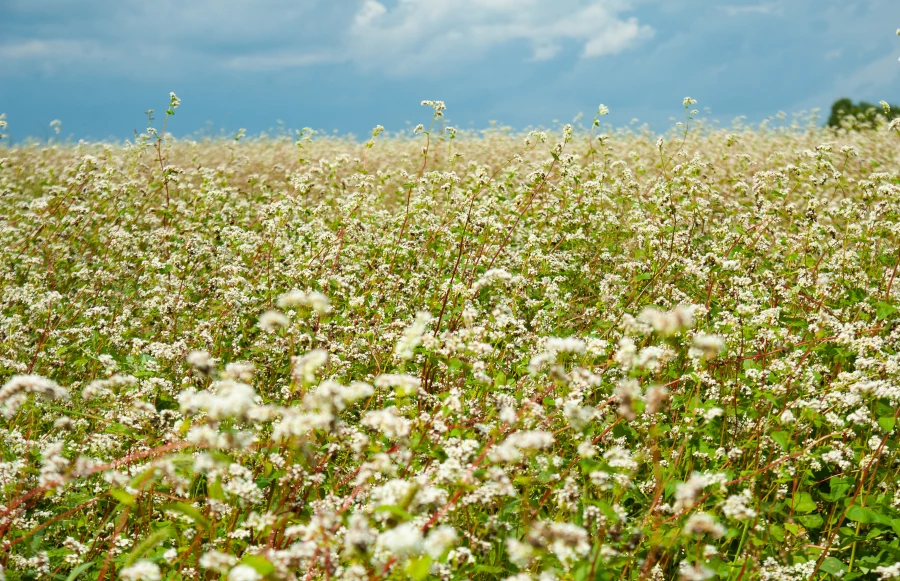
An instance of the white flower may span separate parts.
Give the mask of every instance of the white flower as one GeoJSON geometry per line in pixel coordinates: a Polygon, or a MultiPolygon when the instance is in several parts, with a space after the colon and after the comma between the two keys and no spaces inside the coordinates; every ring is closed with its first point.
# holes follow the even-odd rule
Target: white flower
{"type": "Polygon", "coordinates": [[[535,549],[529,544],[518,540],[514,538],[508,538],[506,542],[506,547],[509,558],[512,563],[520,567],[526,567],[535,558],[535,549]]]}
{"type": "Polygon", "coordinates": [[[586,349],[586,345],[583,340],[573,337],[557,338],[559,337],[551,337],[546,339],[543,351],[531,358],[528,368],[531,373],[537,373],[546,364],[555,361],[559,353],[570,353],[583,354],[586,349]]]}
{"type": "Polygon", "coordinates": [[[657,385],[652,385],[647,390],[644,396],[645,408],[643,413],[650,415],[657,413],[659,411],[662,404],[668,397],[668,390],[665,386],[657,385]]]}
{"type": "Polygon", "coordinates": [[[279,308],[284,309],[294,308],[300,306],[306,306],[308,303],[308,298],[305,292],[298,290],[294,290],[281,295],[276,299],[276,304],[279,308]]]}
{"type": "Polygon", "coordinates": [[[56,430],[57,429],[68,431],[74,430],[74,422],[70,417],[66,416],[61,416],[55,420],[53,426],[56,430]]]}
{"type": "Polygon", "coordinates": [[[414,322],[405,330],[403,335],[395,346],[394,353],[397,358],[401,360],[408,360],[413,357],[415,348],[422,342],[422,337],[428,324],[432,319],[431,314],[423,311],[417,314],[414,322]]]}
{"type": "Polygon", "coordinates": [[[276,302],[277,306],[282,309],[288,309],[302,306],[310,308],[321,316],[330,313],[332,309],[330,302],[327,296],[320,292],[316,291],[308,293],[298,290],[293,290],[279,296],[276,302]]]}
{"type": "Polygon", "coordinates": [[[456,531],[453,527],[446,525],[442,525],[431,530],[427,536],[424,543],[424,551],[434,559],[440,558],[457,540],[457,535],[456,531]]]}
{"type": "Polygon", "coordinates": [[[551,433],[545,431],[537,430],[535,431],[526,431],[513,433],[507,437],[505,441],[491,450],[489,456],[492,460],[501,462],[514,463],[520,461],[523,457],[525,453],[531,452],[549,447],[554,443],[555,439],[551,433]]]}
{"type": "Polygon", "coordinates": [[[423,551],[424,545],[421,531],[417,526],[412,523],[405,523],[383,532],[377,537],[377,544],[388,551],[393,555],[404,557],[419,554],[423,551]]]}
{"type": "Polygon", "coordinates": [[[621,380],[616,388],[615,395],[619,402],[618,411],[619,415],[629,420],[634,420],[636,417],[633,408],[633,402],[637,400],[641,397],[641,391],[640,386],[637,380],[632,378],[621,380]]]}
{"type": "Polygon", "coordinates": [[[376,539],[376,531],[369,526],[368,520],[365,516],[358,514],[351,514],[344,538],[345,551],[349,554],[357,553],[367,553],[370,544],[376,539]]]}
{"type": "Polygon", "coordinates": [[[715,418],[723,415],[725,411],[721,408],[717,407],[712,407],[704,412],[703,416],[706,421],[710,421],[715,418]]]}
{"type": "Polygon", "coordinates": [[[701,333],[697,333],[692,340],[692,347],[689,354],[691,356],[701,356],[705,359],[712,359],[718,356],[724,345],[724,339],[720,336],[701,333]]]}
{"type": "Polygon", "coordinates": [[[585,529],[577,525],[564,522],[553,522],[537,521],[527,535],[527,542],[532,546],[545,548],[559,559],[564,568],[568,569],[576,559],[586,556],[590,550],[589,535],[585,529]]]}
{"type": "Polygon", "coordinates": [[[634,460],[631,452],[627,449],[620,446],[612,446],[603,453],[603,458],[611,468],[621,469],[625,471],[632,471],[638,469],[638,463],[634,460]]]}
{"type": "Polygon", "coordinates": [[[747,505],[752,499],[752,495],[749,489],[744,489],[741,494],[729,496],[721,505],[722,513],[728,518],[740,521],[755,517],[757,513],[755,510],[747,505]]]}
{"type": "Polygon", "coordinates": [[[215,363],[208,352],[198,350],[189,353],[186,358],[186,362],[192,367],[202,374],[209,375],[215,368],[215,363]]]}
{"type": "Polygon", "coordinates": [[[639,314],[637,318],[639,321],[649,325],[660,335],[667,336],[675,334],[681,331],[692,327],[694,323],[694,307],[680,305],[671,311],[665,312],[649,307],[644,308],[639,314]]]}
{"type": "Polygon", "coordinates": [[[590,440],[584,440],[578,445],[577,450],[579,457],[588,459],[596,456],[597,451],[590,440]]]}
{"type": "Polygon", "coordinates": [[[159,566],[152,562],[145,560],[141,560],[128,567],[122,569],[119,574],[121,579],[128,581],[160,581],[162,576],[159,566]]]}
{"type": "Polygon", "coordinates": [[[473,291],[476,293],[482,288],[489,286],[496,282],[507,283],[512,280],[512,275],[504,269],[497,268],[495,269],[491,269],[486,272],[477,280],[473,286],[473,291]]]}
{"type": "Polygon", "coordinates": [[[726,528],[720,524],[716,522],[712,516],[703,512],[699,512],[691,515],[688,519],[681,534],[690,535],[699,535],[707,533],[716,538],[723,536],[726,532],[726,528]]]}
{"type": "MultiPolygon", "coordinates": [[[[900,579],[900,562],[897,562],[889,566],[881,566],[874,569],[874,572],[879,575],[880,580],[900,579]]],[[[898,35],[900,35],[900,30],[898,30],[898,35]]]]}
{"type": "Polygon", "coordinates": [[[687,482],[681,483],[676,486],[675,495],[676,501],[674,511],[678,512],[692,505],[698,494],[710,483],[710,479],[706,475],[694,472],[687,482]]]}
{"type": "Polygon", "coordinates": [[[249,362],[231,362],[226,365],[222,377],[224,379],[230,379],[238,381],[248,382],[253,379],[255,368],[254,364],[249,362]]]}
{"type": "Polygon", "coordinates": [[[576,353],[581,354],[585,352],[586,345],[583,340],[573,337],[558,338],[557,336],[546,339],[545,348],[548,352],[561,353],[576,353]]]}
{"type": "Polygon", "coordinates": [[[234,566],[237,562],[237,558],[232,555],[215,550],[211,550],[203,554],[199,560],[199,567],[206,569],[210,569],[221,574],[225,573],[229,568],[234,566]]]}
{"type": "Polygon", "coordinates": [[[794,415],[790,409],[786,409],[779,417],[780,422],[783,424],[787,424],[792,423],[795,419],[794,415]]]}
{"type": "Polygon", "coordinates": [[[332,309],[330,302],[327,296],[320,292],[314,291],[308,295],[308,304],[317,314],[324,315],[330,313],[332,309]]]}
{"type": "Polygon", "coordinates": [[[29,394],[36,394],[49,399],[68,399],[68,391],[53,381],[37,375],[14,375],[0,389],[0,412],[8,419],[12,418],[19,406],[23,403],[29,394]]]}
{"type": "Polygon", "coordinates": [[[315,349],[300,357],[293,357],[291,358],[294,381],[299,384],[309,384],[315,381],[315,372],[328,362],[328,353],[320,349],[315,349]]]}
{"type": "Polygon", "coordinates": [[[385,409],[370,411],[364,415],[361,421],[363,425],[379,431],[389,438],[402,438],[408,436],[411,430],[411,425],[410,421],[400,415],[396,407],[392,406],[385,409]]]}
{"type": "Polygon", "coordinates": [[[716,573],[701,563],[693,565],[686,560],[683,560],[679,566],[679,579],[682,581],[705,581],[714,577],[716,573]]]}
{"type": "Polygon", "coordinates": [[[197,392],[192,388],[184,391],[177,398],[182,412],[192,414],[202,410],[206,412],[209,418],[215,420],[221,420],[227,418],[245,418],[250,408],[254,406],[256,394],[253,388],[249,385],[232,380],[214,381],[209,391],[205,390],[197,392]]]}
{"type": "Polygon", "coordinates": [[[273,332],[278,327],[283,327],[288,325],[290,321],[284,314],[279,311],[273,310],[267,310],[260,315],[258,326],[263,330],[267,332],[273,332]]]}
{"type": "Polygon", "coordinates": [[[414,395],[418,392],[421,382],[417,377],[404,374],[383,374],[376,377],[373,382],[375,387],[384,388],[393,387],[397,396],[407,396],[414,395]]]}
{"type": "Polygon", "coordinates": [[[262,576],[251,566],[244,564],[240,564],[231,569],[228,575],[228,581],[258,581],[262,576]]]}

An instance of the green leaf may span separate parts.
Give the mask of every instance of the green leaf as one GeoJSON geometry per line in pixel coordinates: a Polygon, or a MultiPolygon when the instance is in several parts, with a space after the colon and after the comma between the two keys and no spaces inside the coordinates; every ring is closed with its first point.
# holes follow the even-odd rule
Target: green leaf
{"type": "Polygon", "coordinates": [[[789,449],[788,442],[789,433],[785,431],[777,431],[770,434],[771,438],[777,443],[785,450],[789,449]]]}
{"type": "Polygon", "coordinates": [[[870,508],[853,505],[846,510],[846,518],[852,521],[864,524],[871,524],[876,523],[888,526],[893,526],[894,520],[873,510],[870,508]]]}
{"type": "Polygon", "coordinates": [[[880,427],[886,432],[890,433],[893,429],[896,423],[895,417],[887,416],[885,417],[881,417],[877,420],[880,427]]]}
{"type": "Polygon", "coordinates": [[[598,501],[597,505],[606,518],[612,522],[618,522],[620,518],[618,514],[610,505],[603,501],[598,501]]]}
{"type": "Polygon", "coordinates": [[[156,531],[137,545],[128,555],[125,560],[125,566],[129,565],[159,544],[169,538],[170,534],[170,528],[163,528],[156,531]]]}
{"type": "Polygon", "coordinates": [[[494,574],[503,572],[504,570],[502,567],[490,565],[481,564],[477,564],[474,566],[474,570],[488,573],[492,573],[494,574]]]}
{"type": "Polygon", "coordinates": [[[128,506],[133,506],[135,503],[135,497],[124,490],[120,489],[112,489],[109,491],[110,497],[111,496],[117,500],[122,504],[128,506]]]}
{"type": "Polygon", "coordinates": [[[162,507],[162,511],[169,510],[182,513],[191,518],[196,525],[204,529],[209,528],[210,524],[209,520],[196,508],[184,502],[179,502],[167,505],[162,507]]]}
{"type": "Polygon", "coordinates": [[[759,369],[759,365],[752,359],[744,359],[742,363],[742,367],[744,370],[759,369]]]}
{"type": "Polygon", "coordinates": [[[401,507],[394,505],[383,505],[376,508],[374,512],[388,512],[392,514],[405,521],[408,521],[413,519],[412,515],[401,507]]]}
{"type": "Polygon", "coordinates": [[[406,571],[407,575],[416,581],[420,581],[426,578],[429,574],[432,562],[431,558],[427,555],[418,558],[409,560],[406,566],[406,571]]]}
{"type": "Polygon", "coordinates": [[[207,492],[209,497],[213,499],[221,501],[225,499],[225,494],[223,489],[219,478],[215,478],[212,480],[207,480],[207,492]]]}
{"type": "Polygon", "coordinates": [[[833,557],[828,557],[822,561],[821,570],[832,575],[838,576],[846,571],[846,567],[843,562],[833,557]]]}
{"type": "Polygon", "coordinates": [[[889,527],[892,526],[892,519],[889,517],[871,508],[866,510],[869,510],[873,518],[875,523],[889,527]]]}
{"type": "Polygon", "coordinates": [[[808,529],[816,529],[821,527],[824,523],[823,517],[818,514],[808,515],[798,516],[797,519],[802,525],[808,529]]]}
{"type": "Polygon", "coordinates": [[[89,569],[94,563],[94,561],[90,561],[81,564],[72,570],[66,579],[66,581],[73,581],[83,573],[89,569]]]}
{"type": "Polygon", "coordinates": [[[871,524],[877,521],[877,516],[869,509],[857,505],[853,505],[846,510],[846,518],[852,521],[864,524],[871,524]]]}
{"type": "Polygon", "coordinates": [[[870,540],[875,538],[883,534],[887,531],[878,527],[872,527],[869,531],[866,536],[866,540],[870,540]]]}
{"type": "Polygon", "coordinates": [[[257,555],[246,555],[241,559],[241,563],[248,565],[257,571],[262,576],[266,576],[274,571],[274,566],[266,559],[257,555]]]}
{"type": "Polygon", "coordinates": [[[897,312],[898,309],[892,305],[888,303],[882,302],[876,302],[876,318],[883,320],[887,318],[891,315],[897,312]]]}
{"type": "Polygon", "coordinates": [[[157,471],[157,467],[151,467],[145,470],[141,473],[132,479],[129,485],[132,488],[136,489],[143,488],[142,485],[155,475],[157,471]]]}
{"type": "Polygon", "coordinates": [[[769,532],[772,538],[781,543],[784,539],[784,529],[777,525],[771,525],[769,528],[769,532]]]}
{"type": "Polygon", "coordinates": [[[829,481],[830,493],[822,493],[821,495],[823,499],[833,502],[840,500],[850,488],[852,486],[846,480],[839,478],[833,478],[829,481]]]}
{"type": "Polygon", "coordinates": [[[793,496],[791,502],[791,507],[793,512],[804,513],[808,513],[813,511],[817,508],[816,504],[809,493],[800,493],[793,496]]]}

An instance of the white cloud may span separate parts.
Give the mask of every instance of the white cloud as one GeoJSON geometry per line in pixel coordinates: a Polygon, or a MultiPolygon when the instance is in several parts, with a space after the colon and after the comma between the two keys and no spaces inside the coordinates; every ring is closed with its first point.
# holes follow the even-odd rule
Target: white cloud
{"type": "Polygon", "coordinates": [[[385,14],[387,11],[386,7],[381,3],[374,0],[366,0],[357,12],[354,18],[353,27],[365,27],[369,26],[379,17],[385,14]]]}
{"type": "Polygon", "coordinates": [[[740,16],[749,14],[770,15],[777,15],[781,14],[781,9],[777,4],[769,3],[761,3],[763,4],[739,5],[730,5],[720,6],[719,9],[723,11],[729,16],[740,16]]]}
{"type": "Polygon", "coordinates": [[[73,69],[88,63],[107,63],[117,57],[104,43],[88,40],[46,39],[11,40],[0,45],[0,73],[40,70],[45,73],[53,73],[63,69],[73,69]]]}
{"type": "Polygon", "coordinates": [[[582,55],[589,58],[611,54],[615,54],[631,47],[638,42],[653,35],[653,30],[648,27],[640,25],[635,18],[631,18],[626,21],[614,21],[602,35],[595,35],[585,43],[582,55]]]}
{"type": "MultiPolygon", "coordinates": [[[[30,71],[35,67],[51,68],[71,64],[70,70],[95,70],[143,76],[184,74],[200,69],[278,69],[305,66],[334,59],[336,39],[349,23],[346,7],[321,0],[162,0],[152,3],[122,3],[117,0],[85,0],[76,4],[61,0],[8,0],[6,21],[12,23],[0,41],[0,70],[30,71]]],[[[350,15],[357,8],[355,2],[350,5],[350,15]]]]}
{"type": "Polygon", "coordinates": [[[60,0],[10,0],[12,13],[37,24],[16,35],[7,35],[0,48],[7,69],[70,63],[144,75],[192,70],[197,67],[233,70],[282,70],[332,62],[350,62],[362,68],[402,76],[444,71],[447,66],[489,58],[494,51],[504,49],[522,52],[521,60],[546,61],[557,58],[568,45],[579,50],[582,58],[596,58],[624,51],[653,36],[653,28],[625,16],[631,0],[395,0],[394,5],[372,0],[332,2],[325,0],[209,0],[165,0],[126,9],[115,0],[86,0],[76,8],[60,0]]]}
{"type": "Polygon", "coordinates": [[[339,62],[342,58],[326,53],[309,53],[285,51],[281,52],[271,52],[234,57],[224,61],[224,66],[229,69],[243,71],[273,71],[310,66],[332,62],[339,62]]]}
{"type": "Polygon", "coordinates": [[[441,70],[445,65],[488,57],[491,51],[505,45],[526,44],[534,62],[556,58],[566,43],[580,46],[582,58],[593,58],[621,52],[652,36],[654,30],[633,18],[623,19],[619,16],[629,8],[628,3],[617,0],[413,0],[402,0],[390,9],[375,0],[367,0],[357,12],[348,33],[346,47],[348,59],[368,68],[382,69],[394,74],[409,74],[441,70]]]}
{"type": "Polygon", "coordinates": [[[90,41],[70,40],[52,40],[29,39],[10,42],[0,45],[0,60],[41,60],[51,58],[60,59],[65,62],[71,62],[86,59],[102,58],[106,53],[102,46],[90,41]]]}

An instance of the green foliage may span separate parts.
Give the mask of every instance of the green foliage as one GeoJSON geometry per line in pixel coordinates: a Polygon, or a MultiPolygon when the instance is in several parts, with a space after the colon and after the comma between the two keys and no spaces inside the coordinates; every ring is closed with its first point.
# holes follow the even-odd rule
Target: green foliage
{"type": "MultiPolygon", "coordinates": [[[[206,142],[178,141],[152,128],[129,143],[4,147],[0,168],[0,457],[0,563],[8,580],[500,579],[622,580],[671,579],[870,579],[890,576],[900,559],[897,420],[900,407],[900,280],[900,182],[893,131],[848,132],[808,126],[714,129],[695,119],[694,100],[684,99],[685,120],[663,137],[601,127],[602,106],[589,130],[465,132],[444,125],[442,102],[426,102],[432,122],[409,135],[386,135],[377,127],[365,144],[300,131],[296,139],[240,138],[206,142]]],[[[171,94],[166,118],[179,106],[171,94]]]]}
{"type": "Polygon", "coordinates": [[[892,120],[900,116],[900,106],[888,104],[886,108],[881,104],[873,104],[863,101],[854,104],[850,98],[841,98],[833,103],[826,125],[833,128],[845,127],[856,130],[865,129],[871,129],[877,127],[879,123],[892,120]]]}

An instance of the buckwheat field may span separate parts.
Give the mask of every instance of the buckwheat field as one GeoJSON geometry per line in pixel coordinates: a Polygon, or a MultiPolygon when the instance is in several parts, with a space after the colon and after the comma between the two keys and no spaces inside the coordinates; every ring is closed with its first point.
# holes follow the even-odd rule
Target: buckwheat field
{"type": "Polygon", "coordinates": [[[697,121],[692,99],[685,99],[682,121],[664,136],[604,125],[605,106],[585,129],[456,131],[444,121],[444,103],[425,101],[425,127],[394,136],[376,129],[367,143],[304,131],[259,138],[173,139],[164,128],[179,103],[173,94],[168,111],[133,140],[121,144],[43,142],[0,146],[0,564],[6,580],[386,580],[390,579],[625,580],[900,579],[900,489],[897,426],[900,392],[900,120],[861,129],[824,129],[807,119],[723,128],[697,121]]]}

